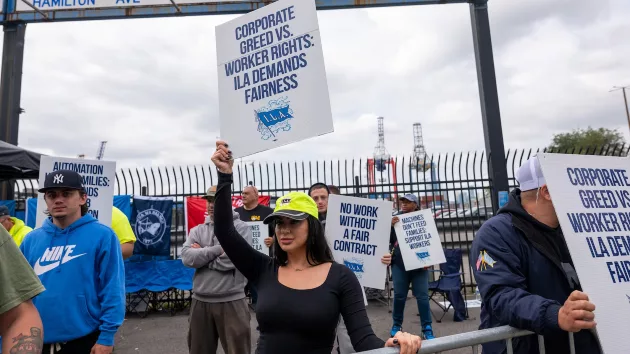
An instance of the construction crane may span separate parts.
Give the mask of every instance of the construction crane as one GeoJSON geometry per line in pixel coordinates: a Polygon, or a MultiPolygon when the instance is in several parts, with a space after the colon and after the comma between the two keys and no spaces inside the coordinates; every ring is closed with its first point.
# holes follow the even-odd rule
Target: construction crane
{"type": "MultiPolygon", "coordinates": [[[[382,198],[397,201],[397,177],[396,162],[387,151],[384,140],[384,117],[378,117],[378,138],[373,157],[367,161],[368,181],[369,198],[382,198]],[[381,187],[381,195],[379,196],[376,192],[376,171],[380,172],[381,177],[378,182],[393,185],[393,193],[394,191],[393,197],[388,193],[384,193],[384,187],[381,187]],[[387,165],[391,165],[391,180],[390,178],[390,174],[387,170],[387,165]]],[[[389,186],[390,192],[392,188],[389,186]]]]}
{"type": "Polygon", "coordinates": [[[107,141],[101,141],[99,148],[97,152],[96,158],[97,160],[101,160],[103,158],[105,150],[105,148],[107,141]]]}
{"type": "Polygon", "coordinates": [[[391,157],[386,148],[385,149],[384,134],[384,117],[378,117],[378,139],[377,144],[374,151],[374,159],[376,162],[376,169],[380,172],[386,170],[385,164],[391,157]]]}
{"type": "Polygon", "coordinates": [[[425,147],[423,141],[423,136],[421,123],[413,123],[413,137],[414,141],[413,154],[410,164],[410,169],[417,169],[423,172],[430,168],[430,163],[426,163],[426,152],[425,147]]]}

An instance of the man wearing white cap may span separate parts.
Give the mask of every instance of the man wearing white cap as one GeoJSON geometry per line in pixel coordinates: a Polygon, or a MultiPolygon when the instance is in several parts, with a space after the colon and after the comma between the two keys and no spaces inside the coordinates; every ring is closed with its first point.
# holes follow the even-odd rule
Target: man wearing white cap
{"type": "MultiPolygon", "coordinates": [[[[578,354],[597,354],[601,352],[597,339],[591,331],[595,326],[595,305],[590,302],[587,294],[583,293],[570,255],[537,157],[525,161],[515,175],[520,186],[510,193],[508,203],[493,217],[484,223],[476,234],[469,257],[482,299],[480,329],[509,325],[516,328],[528,330],[544,336],[546,353],[562,354],[570,353],[568,331],[574,332],[575,348],[578,354]]],[[[514,354],[539,353],[537,336],[526,336],[513,339],[514,354]]],[[[483,354],[506,353],[506,341],[483,344],[483,354]]]]}

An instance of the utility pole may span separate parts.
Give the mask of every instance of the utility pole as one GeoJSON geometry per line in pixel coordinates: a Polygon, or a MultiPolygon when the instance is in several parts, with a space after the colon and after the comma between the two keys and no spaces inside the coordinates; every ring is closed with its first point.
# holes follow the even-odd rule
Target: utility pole
{"type": "Polygon", "coordinates": [[[626,93],[626,89],[629,88],[630,88],[630,86],[622,86],[624,87],[613,86],[613,87],[609,92],[617,91],[618,90],[622,90],[623,94],[624,101],[624,105],[626,112],[628,123],[630,129],[630,110],[629,110],[627,98],[626,93]]]}

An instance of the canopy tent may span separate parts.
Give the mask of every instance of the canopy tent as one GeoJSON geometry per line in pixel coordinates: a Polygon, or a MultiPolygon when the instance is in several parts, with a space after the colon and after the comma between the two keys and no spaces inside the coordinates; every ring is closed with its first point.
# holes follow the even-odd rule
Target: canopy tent
{"type": "Polygon", "coordinates": [[[12,179],[24,179],[39,178],[39,172],[40,158],[42,155],[2,141],[0,141],[0,181],[12,179]]]}

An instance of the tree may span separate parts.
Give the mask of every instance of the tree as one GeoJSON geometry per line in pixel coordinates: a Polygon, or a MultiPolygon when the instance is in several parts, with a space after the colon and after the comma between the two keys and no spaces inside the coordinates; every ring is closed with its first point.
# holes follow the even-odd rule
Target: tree
{"type": "Polygon", "coordinates": [[[568,133],[554,134],[552,143],[548,148],[549,151],[564,153],[565,152],[569,153],[592,154],[597,150],[598,155],[603,148],[602,154],[613,155],[619,155],[622,146],[626,143],[624,138],[620,132],[616,130],[612,130],[604,128],[594,129],[589,126],[586,130],[582,129],[576,129],[568,133]]]}

